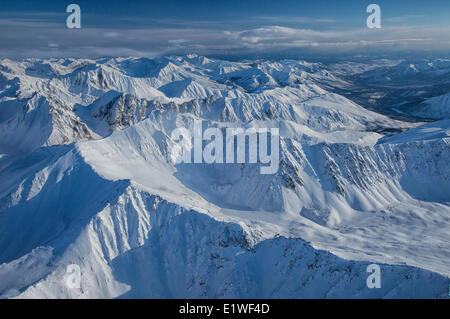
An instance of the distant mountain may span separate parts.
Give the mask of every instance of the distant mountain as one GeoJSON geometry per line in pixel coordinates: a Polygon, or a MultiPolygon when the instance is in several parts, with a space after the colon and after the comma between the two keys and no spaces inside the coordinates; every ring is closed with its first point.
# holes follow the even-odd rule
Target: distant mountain
{"type": "Polygon", "coordinates": [[[119,298],[214,298],[346,298],[447,298],[450,273],[450,123],[447,119],[430,123],[418,122],[418,118],[448,119],[447,97],[440,95],[448,83],[447,60],[418,63],[382,60],[371,65],[348,61],[331,65],[292,60],[232,62],[191,55],[157,58],[59,59],[0,60],[0,296],[7,298],[119,298]],[[173,164],[170,152],[175,142],[170,135],[177,126],[192,129],[199,119],[205,127],[280,128],[280,165],[276,174],[261,175],[259,164],[173,164]],[[368,264],[378,263],[382,271],[382,288],[369,289],[366,285],[368,264]],[[66,268],[75,263],[81,270],[80,288],[68,287],[66,268]],[[418,100],[407,98],[409,92],[417,92],[418,100]]]}
{"type": "Polygon", "coordinates": [[[411,113],[416,116],[424,118],[437,119],[446,119],[450,118],[450,93],[438,96],[427,99],[423,102],[415,107],[413,109],[411,113]]]}
{"type": "Polygon", "coordinates": [[[448,118],[448,102],[445,97],[450,91],[450,59],[442,59],[402,60],[393,61],[384,59],[380,60],[373,60],[365,63],[348,62],[338,63],[328,66],[332,71],[348,82],[347,86],[332,84],[331,89],[371,109],[385,114],[394,115],[406,120],[410,118],[421,119],[443,119],[448,118]]]}

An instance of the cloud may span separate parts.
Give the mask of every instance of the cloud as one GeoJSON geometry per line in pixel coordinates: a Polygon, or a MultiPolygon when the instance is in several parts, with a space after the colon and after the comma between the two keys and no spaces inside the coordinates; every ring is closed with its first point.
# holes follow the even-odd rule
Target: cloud
{"type": "MultiPolygon", "coordinates": [[[[228,25],[201,23],[190,24],[185,21],[170,21],[171,25],[156,22],[151,25],[127,27],[111,27],[104,25],[96,27],[86,27],[85,23],[81,29],[68,29],[65,24],[65,19],[47,20],[30,16],[18,18],[14,16],[8,17],[0,14],[0,26],[3,30],[0,34],[0,56],[16,58],[29,57],[79,57],[94,58],[100,56],[119,56],[130,55],[154,57],[158,55],[196,53],[207,55],[238,55],[242,56],[256,54],[261,55],[280,54],[294,52],[318,52],[328,54],[337,54],[341,52],[368,52],[388,50],[409,51],[438,50],[449,50],[450,28],[426,26],[407,26],[385,27],[378,29],[370,29],[363,27],[356,29],[333,29],[329,30],[310,28],[297,28],[280,25],[268,25],[251,28],[246,28],[239,25],[228,25]]],[[[290,20],[323,23],[328,22],[301,17],[290,20]]],[[[266,21],[280,19],[280,17],[255,17],[266,21]]]]}
{"type": "Polygon", "coordinates": [[[387,22],[396,23],[402,23],[409,22],[412,20],[418,19],[426,17],[425,15],[407,15],[403,16],[399,16],[387,18],[383,19],[387,22]]]}
{"type": "Polygon", "coordinates": [[[258,16],[251,18],[253,19],[260,22],[267,22],[272,24],[281,23],[298,24],[331,24],[336,22],[337,20],[336,19],[326,18],[299,17],[285,16],[258,16]]]}
{"type": "Polygon", "coordinates": [[[116,38],[120,36],[120,33],[118,32],[111,31],[109,32],[105,32],[103,35],[104,37],[109,38],[116,38]]]}
{"type": "Polygon", "coordinates": [[[168,42],[169,43],[175,46],[181,46],[185,45],[190,41],[186,39],[169,39],[168,42]]]}
{"type": "Polygon", "coordinates": [[[259,50],[276,50],[294,48],[307,48],[325,50],[337,50],[349,51],[347,50],[366,48],[381,49],[389,47],[399,47],[407,49],[419,49],[424,47],[431,48],[442,48],[442,40],[447,39],[450,35],[450,30],[442,28],[394,27],[376,29],[378,30],[365,28],[349,30],[329,31],[322,31],[307,29],[299,29],[280,26],[267,26],[248,30],[234,31],[225,31],[224,34],[232,41],[234,46],[241,46],[249,49],[253,48],[259,50]]]}

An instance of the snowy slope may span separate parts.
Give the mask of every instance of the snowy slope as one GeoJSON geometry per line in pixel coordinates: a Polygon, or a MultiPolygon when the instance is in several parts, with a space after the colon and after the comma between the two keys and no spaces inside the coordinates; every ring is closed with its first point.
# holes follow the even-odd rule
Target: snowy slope
{"type": "Polygon", "coordinates": [[[414,109],[412,113],[415,115],[423,118],[440,119],[450,118],[450,93],[430,98],[426,100],[414,109]]]}
{"type": "MultiPolygon", "coordinates": [[[[335,298],[339,297],[362,298],[399,297],[446,298],[450,274],[450,205],[449,120],[427,124],[404,122],[370,111],[341,95],[330,91],[330,84],[347,85],[338,66],[327,69],[322,64],[300,61],[264,61],[230,62],[189,55],[156,59],[126,58],[91,60],[62,59],[14,61],[3,59],[0,65],[0,296],[26,298],[199,297],[335,298]],[[172,130],[180,126],[191,128],[199,118],[205,127],[276,127],[280,129],[280,168],[274,175],[261,175],[258,164],[173,164],[170,155],[172,130]],[[377,262],[382,268],[382,289],[368,289],[366,266],[377,262]],[[82,273],[81,288],[67,288],[66,269],[69,264],[79,265],[82,273]]],[[[362,75],[368,68],[351,64],[355,69],[347,72],[362,75]]]]}

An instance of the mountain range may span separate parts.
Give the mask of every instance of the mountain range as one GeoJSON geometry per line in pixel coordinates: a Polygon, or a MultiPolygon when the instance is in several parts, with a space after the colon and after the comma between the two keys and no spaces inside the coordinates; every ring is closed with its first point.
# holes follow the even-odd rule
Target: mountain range
{"type": "Polygon", "coordinates": [[[228,61],[192,55],[155,58],[47,59],[0,60],[0,297],[7,298],[447,298],[450,274],[450,59],[345,61],[329,63],[298,60],[258,60],[228,61]],[[280,128],[280,166],[276,174],[262,175],[257,164],[172,163],[170,151],[175,143],[170,134],[177,127],[191,128],[200,119],[205,127],[280,128]],[[367,266],[375,263],[381,267],[382,288],[367,288],[367,266]],[[67,267],[74,264],[81,268],[80,288],[71,288],[66,285],[67,267]]]}

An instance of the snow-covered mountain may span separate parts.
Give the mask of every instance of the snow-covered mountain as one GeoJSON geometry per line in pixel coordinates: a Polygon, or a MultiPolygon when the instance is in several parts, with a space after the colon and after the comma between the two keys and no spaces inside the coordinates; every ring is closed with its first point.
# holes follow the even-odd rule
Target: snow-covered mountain
{"type": "Polygon", "coordinates": [[[426,100],[414,108],[412,114],[421,117],[435,119],[446,119],[450,118],[450,93],[442,95],[433,97],[426,100]]]}
{"type": "MultiPolygon", "coordinates": [[[[450,120],[425,123],[399,120],[374,112],[366,92],[347,94],[368,71],[385,77],[386,69],[395,68],[390,77],[411,76],[398,61],[382,61],[375,67],[349,62],[331,65],[289,60],[232,62],[190,55],[179,57],[98,59],[0,60],[0,296],[26,298],[198,297],[337,298],[447,297],[450,272],[450,120]],[[178,127],[192,128],[196,120],[202,120],[205,127],[280,128],[280,166],[276,174],[262,176],[258,164],[174,164],[171,159],[172,131],[178,127]],[[366,267],[374,262],[381,266],[382,288],[368,289],[366,267]],[[82,270],[80,288],[68,288],[66,268],[74,263],[82,270]]],[[[419,65],[414,72],[428,72],[419,65]]],[[[431,68],[445,63],[439,60],[431,68]]]]}
{"type": "Polygon", "coordinates": [[[378,59],[353,62],[340,62],[329,65],[330,71],[346,81],[347,86],[337,82],[329,84],[331,89],[351,99],[357,103],[361,103],[373,110],[392,115],[399,116],[406,120],[412,117],[429,120],[445,119],[449,117],[449,111],[448,95],[450,91],[450,59],[446,58],[401,60],[378,59]]]}

